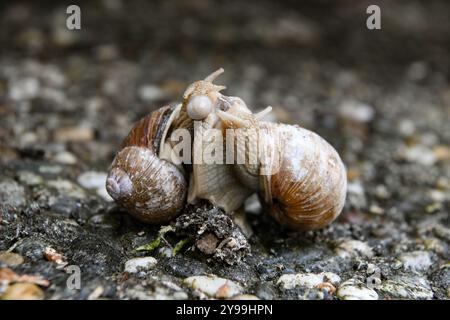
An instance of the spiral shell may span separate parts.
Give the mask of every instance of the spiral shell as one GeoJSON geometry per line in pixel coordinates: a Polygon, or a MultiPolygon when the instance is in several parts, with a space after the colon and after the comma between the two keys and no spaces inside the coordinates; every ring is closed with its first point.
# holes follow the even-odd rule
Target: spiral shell
{"type": "Polygon", "coordinates": [[[167,221],[176,216],[184,205],[187,191],[187,182],[182,172],[174,165],[166,160],[160,159],[158,155],[161,143],[161,138],[167,125],[167,121],[173,110],[169,107],[162,107],[136,123],[122,145],[122,149],[117,154],[110,168],[106,183],[106,188],[111,197],[137,218],[146,222],[157,223],[167,221]]]}
{"type": "Polygon", "coordinates": [[[280,159],[279,166],[272,175],[261,175],[261,191],[264,200],[269,206],[268,213],[280,223],[294,229],[305,230],[310,230],[322,228],[332,222],[340,214],[345,202],[347,181],[345,168],[336,150],[327,142],[315,133],[297,126],[279,124],[261,123],[263,127],[271,126],[273,130],[277,130],[283,143],[278,146],[280,159]]]}

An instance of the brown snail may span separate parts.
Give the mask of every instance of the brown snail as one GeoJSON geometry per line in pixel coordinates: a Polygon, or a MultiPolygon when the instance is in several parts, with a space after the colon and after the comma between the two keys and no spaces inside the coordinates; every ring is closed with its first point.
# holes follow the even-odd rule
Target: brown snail
{"type": "Polygon", "coordinates": [[[347,182],[345,168],[336,150],[318,135],[301,127],[267,122],[260,120],[270,111],[270,107],[255,115],[240,98],[225,96],[219,92],[226,87],[214,85],[212,81],[224,71],[220,69],[204,79],[191,84],[184,93],[182,103],[174,108],[161,108],[135,125],[113,162],[107,181],[107,189],[113,198],[140,219],[150,222],[159,222],[170,219],[180,212],[185,202],[194,203],[199,199],[205,199],[228,212],[238,209],[251,194],[259,193],[266,211],[280,223],[299,230],[309,230],[321,228],[332,222],[342,210],[345,200],[347,182]],[[190,131],[189,145],[192,149],[192,156],[181,164],[168,155],[173,144],[169,137],[177,128],[190,131]],[[214,150],[215,162],[198,161],[198,157],[202,158],[207,150],[214,150]],[[218,133],[218,139],[212,139],[211,129],[218,133]],[[233,143],[227,141],[231,130],[233,143]]]}
{"type": "Polygon", "coordinates": [[[169,107],[162,107],[136,123],[122,144],[122,148],[117,154],[110,168],[106,182],[106,188],[112,198],[123,206],[134,216],[146,222],[161,222],[169,220],[174,217],[185,204],[187,182],[183,172],[173,164],[159,157],[159,152],[161,148],[161,139],[173,109],[169,107]]]}

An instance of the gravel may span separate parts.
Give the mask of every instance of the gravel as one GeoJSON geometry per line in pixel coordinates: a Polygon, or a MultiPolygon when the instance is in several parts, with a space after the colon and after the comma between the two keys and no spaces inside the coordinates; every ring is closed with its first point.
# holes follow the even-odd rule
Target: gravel
{"type": "Polygon", "coordinates": [[[403,20],[402,5],[383,3],[383,30],[368,32],[361,18],[365,13],[364,3],[340,2],[331,5],[310,1],[277,3],[266,0],[253,4],[235,0],[225,3],[173,1],[166,3],[139,1],[123,4],[123,10],[115,10],[103,3],[82,3],[82,31],[75,33],[65,30],[65,8],[55,3],[6,3],[1,6],[0,56],[0,275],[17,274],[14,279],[0,279],[0,297],[4,299],[213,299],[217,298],[304,299],[450,299],[450,126],[449,43],[450,23],[445,13],[450,11],[450,2],[441,0],[427,6],[415,1],[407,5],[417,11],[421,19],[403,20]],[[281,227],[266,215],[255,197],[246,203],[246,212],[232,216],[206,203],[186,207],[180,216],[165,225],[146,225],[136,220],[110,200],[104,189],[104,175],[133,122],[159,107],[178,101],[188,84],[203,77],[221,66],[227,71],[216,82],[227,86],[227,94],[242,97],[255,112],[271,104],[275,110],[266,119],[300,125],[319,133],[339,151],[348,170],[348,196],[342,215],[331,225],[319,231],[297,232],[281,227]],[[24,281],[32,277],[46,280],[50,286],[24,281]],[[69,279],[80,279],[81,289],[68,287],[69,279]]]}

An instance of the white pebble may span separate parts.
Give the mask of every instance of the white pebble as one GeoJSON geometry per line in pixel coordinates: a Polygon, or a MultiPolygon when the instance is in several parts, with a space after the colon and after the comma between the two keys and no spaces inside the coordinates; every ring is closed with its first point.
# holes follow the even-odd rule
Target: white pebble
{"type": "Polygon", "coordinates": [[[407,147],[400,151],[403,158],[406,160],[410,162],[414,162],[425,166],[431,166],[435,164],[437,160],[436,156],[433,153],[429,148],[423,145],[414,145],[416,146],[407,147]]]}
{"type": "Polygon", "coordinates": [[[194,276],[184,279],[183,283],[188,286],[195,290],[197,290],[211,297],[220,298],[231,298],[242,293],[243,289],[240,285],[230,280],[218,277],[214,275],[210,275],[206,276],[194,276]]]}
{"type": "Polygon", "coordinates": [[[125,270],[123,271],[130,273],[136,273],[140,271],[145,271],[149,270],[154,267],[157,263],[156,259],[152,257],[142,257],[140,258],[136,258],[129,260],[125,263],[125,270]]]}
{"type": "Polygon", "coordinates": [[[355,182],[348,183],[347,187],[348,201],[354,206],[358,208],[362,208],[366,207],[367,203],[367,200],[365,195],[365,191],[362,185],[359,181],[355,181],[355,182]]]}
{"type": "Polygon", "coordinates": [[[416,299],[429,299],[433,298],[433,292],[427,280],[423,278],[419,277],[404,276],[400,276],[384,281],[378,289],[390,298],[418,300],[416,299]]]}
{"type": "Polygon", "coordinates": [[[151,101],[161,99],[165,97],[165,92],[158,87],[153,85],[145,85],[141,87],[140,86],[138,94],[140,98],[145,101],[151,101]]]}
{"type": "Polygon", "coordinates": [[[63,151],[58,153],[54,156],[54,161],[61,164],[66,164],[71,165],[76,164],[77,160],[77,159],[74,154],[71,153],[67,151],[63,151]]]}
{"type": "Polygon", "coordinates": [[[403,253],[399,258],[399,259],[403,264],[404,268],[407,270],[420,271],[424,271],[428,270],[431,266],[432,265],[432,261],[429,253],[425,251],[415,251],[411,252],[403,253]]]}
{"type": "Polygon", "coordinates": [[[401,135],[405,137],[409,137],[413,135],[415,132],[415,125],[413,121],[408,119],[401,119],[398,126],[398,130],[401,135]]]}
{"type": "Polygon", "coordinates": [[[70,197],[81,199],[85,198],[85,193],[83,189],[81,188],[76,184],[69,180],[59,179],[55,179],[57,180],[53,180],[47,181],[47,185],[70,197]]]}
{"type": "Polygon", "coordinates": [[[10,84],[10,88],[9,95],[12,100],[24,100],[36,98],[39,93],[40,87],[40,83],[38,79],[29,77],[31,78],[26,78],[14,81],[10,84]]]}
{"type": "Polygon", "coordinates": [[[341,116],[345,119],[351,120],[356,122],[365,123],[370,122],[373,118],[375,113],[373,107],[367,104],[361,102],[350,100],[352,101],[344,101],[339,107],[339,112],[341,116]]]}
{"type": "Polygon", "coordinates": [[[341,242],[336,249],[336,254],[345,259],[346,258],[357,256],[363,256],[369,258],[373,256],[373,252],[371,247],[366,243],[358,240],[346,240],[342,242],[341,242]]]}
{"type": "Polygon", "coordinates": [[[103,172],[89,171],[83,173],[79,176],[77,180],[79,184],[83,187],[87,189],[96,189],[105,185],[107,174],[103,172]]]}
{"type": "Polygon", "coordinates": [[[376,291],[367,287],[360,281],[354,279],[350,279],[345,282],[341,285],[337,291],[337,298],[344,300],[378,300],[378,295],[376,291]]]}
{"type": "Polygon", "coordinates": [[[324,282],[329,282],[333,284],[338,284],[342,279],[336,274],[329,272],[325,272],[317,274],[311,273],[307,273],[287,274],[283,275],[278,279],[277,284],[280,285],[284,289],[292,289],[296,287],[302,287],[313,288],[324,282]]]}

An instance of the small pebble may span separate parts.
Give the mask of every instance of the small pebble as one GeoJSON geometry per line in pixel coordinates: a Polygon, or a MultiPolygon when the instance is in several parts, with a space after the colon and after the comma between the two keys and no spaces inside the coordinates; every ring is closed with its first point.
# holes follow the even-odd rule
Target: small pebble
{"type": "Polygon", "coordinates": [[[437,160],[443,162],[449,161],[450,159],[450,147],[445,145],[439,145],[433,148],[433,153],[437,160]]]}
{"type": "Polygon", "coordinates": [[[13,100],[26,100],[36,98],[39,93],[40,87],[40,83],[38,79],[29,77],[28,78],[18,79],[20,80],[11,81],[9,85],[9,97],[13,100]]]}
{"type": "Polygon", "coordinates": [[[79,184],[83,187],[87,189],[95,189],[105,185],[107,174],[103,172],[89,171],[87,171],[78,176],[77,180],[79,184]]]}
{"type": "Polygon", "coordinates": [[[401,157],[406,160],[410,162],[416,163],[425,166],[432,166],[436,163],[437,159],[431,150],[427,147],[423,145],[416,145],[404,148],[401,152],[401,157]]]}
{"type": "Polygon", "coordinates": [[[0,264],[4,264],[11,267],[20,265],[21,264],[25,261],[24,260],[22,256],[18,254],[10,252],[4,251],[0,251],[0,264]]]}
{"type": "Polygon", "coordinates": [[[145,85],[141,87],[140,86],[138,93],[139,97],[144,101],[152,101],[162,99],[166,97],[165,91],[164,91],[157,86],[151,85],[145,85]]]}
{"type": "Polygon", "coordinates": [[[342,118],[353,121],[361,123],[365,123],[370,122],[373,118],[375,113],[373,107],[367,104],[361,102],[355,101],[344,101],[339,107],[339,113],[342,118]]]}
{"type": "Polygon", "coordinates": [[[345,282],[341,285],[337,291],[337,297],[342,300],[378,300],[378,295],[376,291],[367,287],[360,281],[354,279],[350,279],[345,282]]]}
{"type": "Polygon", "coordinates": [[[403,276],[388,279],[381,284],[377,289],[384,293],[387,296],[391,298],[404,299],[410,299],[414,300],[421,299],[431,299],[433,296],[433,292],[427,280],[423,278],[419,277],[403,276]]]}
{"type": "Polygon", "coordinates": [[[56,175],[61,173],[63,169],[61,166],[56,166],[46,165],[42,165],[44,166],[40,166],[38,170],[39,170],[39,172],[43,174],[47,174],[56,175]]]}
{"type": "Polygon", "coordinates": [[[37,285],[30,283],[17,283],[9,286],[4,293],[0,296],[0,300],[44,300],[44,293],[37,285]]]}
{"type": "Polygon", "coordinates": [[[62,164],[72,165],[77,163],[77,159],[73,153],[67,151],[63,151],[56,154],[53,159],[56,162],[62,164]]]}
{"type": "Polygon", "coordinates": [[[382,208],[376,204],[372,204],[369,209],[370,212],[377,215],[381,215],[385,212],[383,208],[382,208]]]}
{"type": "Polygon", "coordinates": [[[218,298],[224,298],[226,299],[231,298],[242,293],[243,289],[240,285],[230,280],[218,277],[214,275],[209,275],[207,276],[197,276],[189,277],[183,280],[183,283],[188,286],[195,290],[197,290],[211,297],[218,298]]]}
{"type": "Polygon", "coordinates": [[[44,256],[46,260],[56,263],[58,265],[64,266],[67,265],[67,259],[60,253],[59,253],[54,249],[50,247],[46,247],[44,251],[44,256]]]}
{"type": "Polygon", "coordinates": [[[362,185],[359,181],[353,181],[355,182],[348,183],[347,187],[348,201],[350,204],[356,208],[360,209],[365,208],[367,204],[367,200],[366,200],[364,187],[362,185]]]}
{"type": "Polygon", "coordinates": [[[401,135],[405,137],[408,137],[412,136],[415,132],[415,127],[414,122],[408,119],[402,119],[399,123],[398,130],[401,135]]]}
{"type": "Polygon", "coordinates": [[[47,185],[55,189],[66,196],[81,199],[85,198],[85,193],[83,189],[81,188],[76,184],[69,180],[59,179],[55,180],[51,180],[47,182],[47,185]]]}
{"type": "Polygon", "coordinates": [[[0,181],[0,204],[9,205],[13,207],[18,207],[26,204],[25,190],[23,187],[13,180],[8,179],[6,180],[0,181]]]}
{"type": "Polygon", "coordinates": [[[104,172],[88,171],[83,173],[79,176],[77,180],[79,184],[83,187],[87,189],[96,189],[96,193],[106,201],[113,201],[112,197],[107,193],[105,182],[108,174],[104,172]]]}
{"type": "Polygon", "coordinates": [[[208,255],[209,255],[213,254],[218,244],[218,239],[215,235],[211,233],[207,233],[207,234],[201,237],[196,243],[197,248],[202,252],[208,255]]]}
{"type": "Polygon", "coordinates": [[[425,248],[434,252],[441,255],[445,255],[446,251],[446,247],[443,241],[440,240],[435,238],[427,238],[429,239],[424,239],[424,242],[425,248]]]}
{"type": "Polygon", "coordinates": [[[42,184],[44,180],[43,179],[41,176],[34,173],[30,171],[20,171],[17,173],[18,179],[19,181],[29,186],[36,186],[42,184]]]}
{"type": "Polygon", "coordinates": [[[284,289],[292,289],[296,287],[300,287],[315,288],[323,283],[328,282],[335,285],[339,283],[341,279],[338,275],[330,272],[318,273],[320,274],[308,273],[285,274],[280,277],[276,283],[284,289]]]}
{"type": "Polygon", "coordinates": [[[129,260],[125,263],[125,267],[124,271],[130,273],[136,273],[140,271],[147,271],[151,269],[157,264],[157,260],[155,258],[151,257],[139,257],[141,258],[136,258],[129,260]]]}
{"type": "Polygon", "coordinates": [[[409,252],[401,254],[399,258],[399,259],[403,264],[403,265],[406,270],[419,271],[425,271],[429,269],[432,265],[432,260],[430,256],[430,253],[425,251],[412,251],[414,252],[409,252]]]}
{"type": "Polygon", "coordinates": [[[375,196],[380,199],[387,199],[391,196],[386,186],[384,185],[377,185],[375,189],[375,196]]]}
{"type": "Polygon", "coordinates": [[[428,194],[432,201],[440,203],[443,202],[447,199],[450,199],[450,195],[448,192],[440,191],[442,190],[431,189],[433,190],[429,190],[428,194]]]}
{"type": "Polygon", "coordinates": [[[367,268],[366,273],[370,275],[375,273],[375,272],[380,269],[375,265],[370,263],[367,266],[367,268]]]}
{"type": "Polygon", "coordinates": [[[358,240],[346,240],[342,242],[341,242],[336,249],[336,254],[345,259],[346,258],[357,256],[361,256],[369,258],[373,256],[373,252],[371,247],[366,243],[358,240]]]}
{"type": "Polygon", "coordinates": [[[70,127],[60,128],[55,131],[54,136],[57,141],[66,142],[83,142],[90,141],[94,139],[94,132],[92,128],[88,127],[78,126],[80,127],[70,127]]]}

